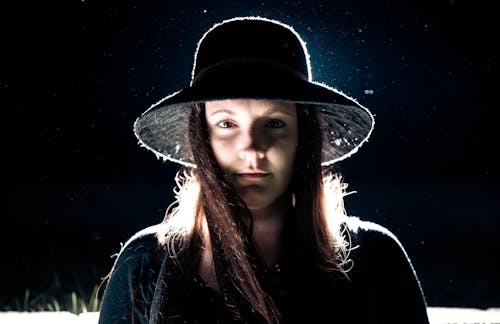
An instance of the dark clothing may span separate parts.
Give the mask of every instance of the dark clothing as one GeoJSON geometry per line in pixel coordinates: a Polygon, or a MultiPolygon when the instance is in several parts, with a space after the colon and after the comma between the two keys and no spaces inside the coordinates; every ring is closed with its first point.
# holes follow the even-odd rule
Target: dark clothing
{"type": "MultiPolygon", "coordinates": [[[[397,238],[386,229],[373,223],[363,221],[350,217],[346,223],[350,233],[353,247],[349,257],[353,263],[352,268],[348,273],[348,279],[338,272],[321,272],[313,269],[300,260],[295,260],[282,269],[269,270],[263,285],[275,286],[270,292],[281,311],[283,323],[428,323],[426,306],[420,285],[409,259],[397,238]]],[[[233,323],[231,312],[227,308],[221,295],[209,287],[196,274],[184,290],[176,289],[176,296],[170,298],[154,292],[171,283],[178,288],[180,280],[175,271],[175,262],[169,258],[165,259],[165,248],[158,243],[155,234],[163,225],[157,225],[139,232],[126,243],[119,255],[104,293],[99,322],[101,324],[116,323],[147,323],[152,318],[157,318],[161,309],[161,304],[174,300],[182,300],[182,317],[176,318],[175,323],[233,323]]],[[[251,318],[251,314],[242,314],[242,318],[251,318]]]]}

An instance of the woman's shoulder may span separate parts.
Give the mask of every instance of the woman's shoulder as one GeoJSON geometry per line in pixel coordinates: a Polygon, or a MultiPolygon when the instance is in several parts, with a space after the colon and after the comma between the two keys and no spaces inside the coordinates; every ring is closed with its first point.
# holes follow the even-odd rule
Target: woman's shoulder
{"type": "Polygon", "coordinates": [[[160,248],[162,244],[158,237],[158,233],[162,232],[166,224],[158,224],[143,229],[137,232],[130,237],[123,245],[119,254],[122,254],[126,252],[133,252],[134,254],[149,253],[160,248]]]}
{"type": "Polygon", "coordinates": [[[428,323],[425,300],[419,280],[412,263],[400,240],[387,228],[379,224],[354,217],[348,217],[345,223],[351,237],[351,254],[353,265],[351,278],[360,283],[362,289],[369,289],[371,298],[380,322],[387,323],[401,322],[410,323],[428,323]]]}
{"type": "Polygon", "coordinates": [[[387,243],[392,242],[397,245],[402,246],[395,234],[385,227],[377,223],[360,219],[359,217],[350,216],[346,218],[344,224],[351,234],[354,235],[363,241],[368,241],[374,243],[378,241],[387,243]]]}
{"type": "Polygon", "coordinates": [[[164,224],[158,224],[141,230],[131,236],[121,248],[116,260],[111,270],[103,297],[99,323],[131,322],[131,316],[139,323],[143,323],[147,322],[147,315],[153,299],[154,293],[154,289],[161,271],[162,263],[168,251],[162,242],[161,235],[165,226],[164,224]]]}
{"type": "Polygon", "coordinates": [[[349,232],[351,243],[351,247],[357,256],[362,258],[371,263],[370,261],[377,263],[382,262],[386,264],[410,263],[410,259],[402,244],[396,235],[391,231],[385,227],[374,222],[362,220],[357,217],[346,217],[345,225],[349,232]]]}
{"type": "Polygon", "coordinates": [[[148,263],[154,264],[160,262],[163,257],[169,252],[162,238],[162,233],[164,233],[167,225],[162,223],[145,228],[137,232],[128,239],[122,246],[117,256],[112,272],[116,271],[120,267],[126,266],[128,268],[134,268],[140,265],[142,266],[148,263]]]}

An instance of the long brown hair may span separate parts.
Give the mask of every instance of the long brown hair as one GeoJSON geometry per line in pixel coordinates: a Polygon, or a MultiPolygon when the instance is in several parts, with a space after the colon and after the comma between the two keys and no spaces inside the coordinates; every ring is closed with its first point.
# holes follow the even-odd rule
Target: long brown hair
{"type": "MultiPolygon", "coordinates": [[[[255,272],[255,249],[252,245],[252,220],[250,212],[229,183],[225,180],[224,172],[217,163],[209,142],[209,135],[205,117],[204,104],[194,106],[190,118],[190,143],[197,168],[192,171],[199,188],[196,204],[192,210],[194,219],[186,233],[187,237],[184,241],[185,258],[199,260],[191,260],[185,264],[199,264],[200,253],[199,246],[206,246],[204,231],[208,230],[215,272],[218,286],[235,318],[242,322],[249,320],[240,317],[243,310],[248,310],[262,321],[269,323],[278,323],[281,317],[279,310],[273,300],[263,289],[255,272]]],[[[340,259],[346,254],[341,251],[346,245],[340,231],[334,230],[328,221],[324,195],[324,176],[321,166],[322,131],[315,108],[297,104],[297,116],[299,132],[293,179],[288,192],[290,204],[294,207],[294,227],[297,231],[297,240],[301,246],[302,255],[320,269],[328,271],[337,270],[343,271],[342,266],[345,260],[340,259]]],[[[171,221],[168,214],[165,222],[171,221]]]]}

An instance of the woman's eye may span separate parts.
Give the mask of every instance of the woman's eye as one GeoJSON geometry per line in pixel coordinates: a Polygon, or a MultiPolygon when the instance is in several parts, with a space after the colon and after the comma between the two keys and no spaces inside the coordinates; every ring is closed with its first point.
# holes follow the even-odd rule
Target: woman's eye
{"type": "Polygon", "coordinates": [[[234,123],[230,121],[225,120],[223,121],[219,121],[221,122],[217,123],[217,126],[221,128],[230,128],[234,126],[234,123]]]}
{"type": "Polygon", "coordinates": [[[265,123],[265,127],[274,128],[281,128],[285,126],[285,123],[282,121],[277,119],[274,119],[270,120],[265,123]]]}

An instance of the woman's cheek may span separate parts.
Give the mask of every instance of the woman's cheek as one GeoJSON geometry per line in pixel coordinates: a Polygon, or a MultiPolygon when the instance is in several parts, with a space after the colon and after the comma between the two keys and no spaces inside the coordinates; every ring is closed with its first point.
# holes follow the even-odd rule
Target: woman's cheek
{"type": "Polygon", "coordinates": [[[215,139],[212,139],[211,142],[212,149],[214,153],[214,155],[219,165],[224,168],[227,168],[229,163],[231,159],[231,149],[230,144],[225,141],[215,139]]]}

